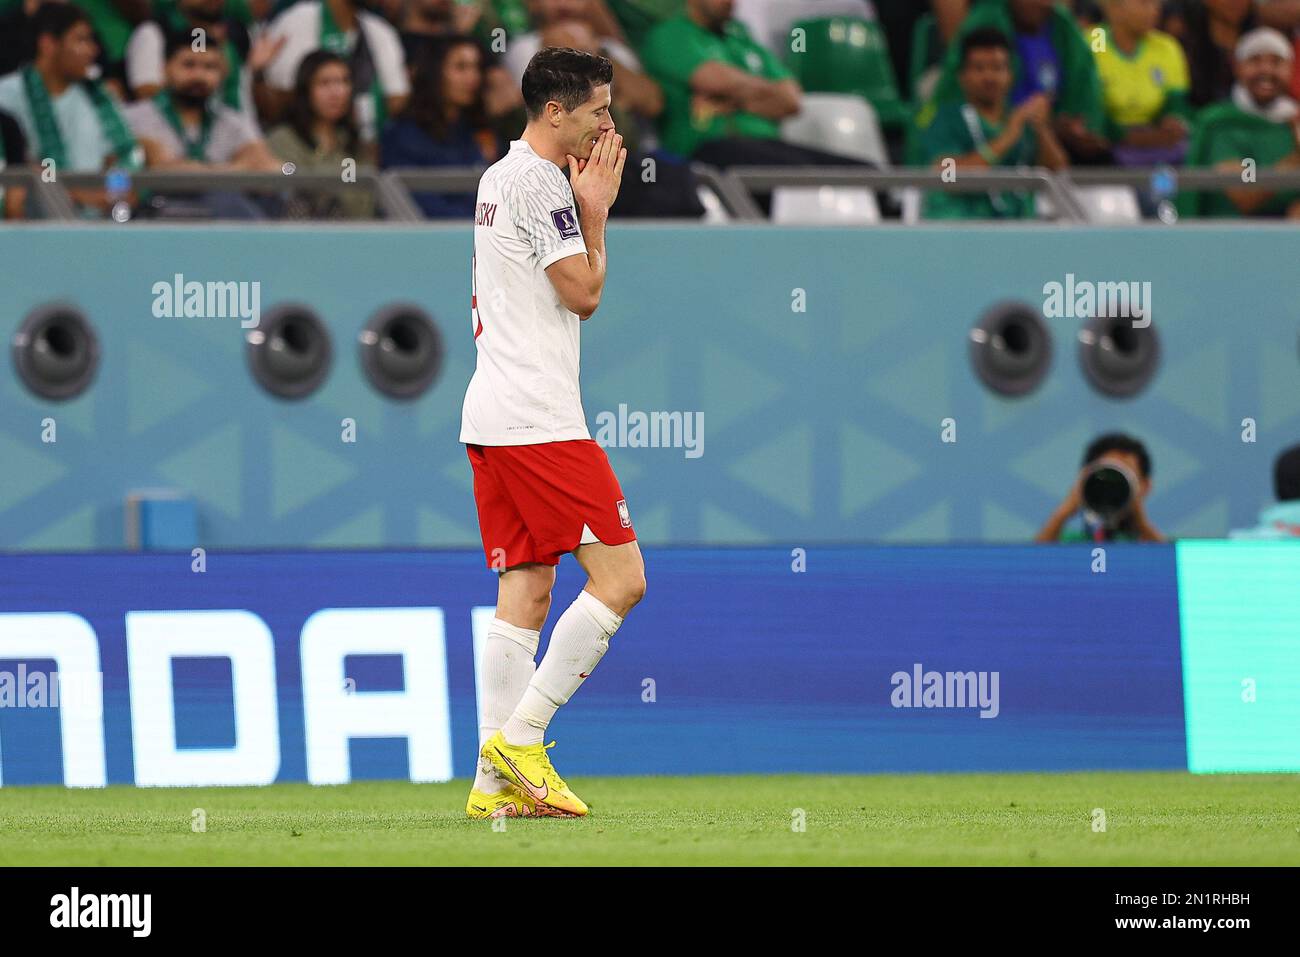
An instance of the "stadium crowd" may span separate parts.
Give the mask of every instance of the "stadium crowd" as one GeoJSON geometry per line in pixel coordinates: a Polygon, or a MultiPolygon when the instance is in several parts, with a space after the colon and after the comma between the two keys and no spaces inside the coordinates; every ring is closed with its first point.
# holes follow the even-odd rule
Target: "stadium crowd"
{"type": "MultiPolygon", "coordinates": [[[[0,0],[0,164],[79,172],[148,169],[330,172],[373,169],[484,166],[499,158],[524,125],[519,79],[532,53],[549,45],[602,53],[614,63],[613,111],[630,153],[617,215],[695,217],[705,212],[691,166],[886,164],[951,168],[1189,165],[1233,170],[1300,167],[1299,0],[679,0],[0,0]],[[838,152],[831,143],[793,142],[781,127],[815,94],[850,94],[870,105],[882,150],[874,157],[838,152]]],[[[361,189],[248,196],[228,191],[176,197],[129,194],[140,215],[365,218],[375,215],[373,196],[361,189]]],[[[1188,215],[1300,217],[1300,193],[1244,189],[1178,196],[1188,215]]],[[[1027,193],[930,193],[923,214],[933,218],[1019,218],[1037,215],[1027,193]]],[[[467,216],[473,197],[417,192],[418,206],[430,218],[467,216]]],[[[123,199],[109,186],[72,193],[87,215],[102,215],[123,199]]],[[[26,191],[11,185],[0,204],[11,219],[27,214],[26,191]]]]}

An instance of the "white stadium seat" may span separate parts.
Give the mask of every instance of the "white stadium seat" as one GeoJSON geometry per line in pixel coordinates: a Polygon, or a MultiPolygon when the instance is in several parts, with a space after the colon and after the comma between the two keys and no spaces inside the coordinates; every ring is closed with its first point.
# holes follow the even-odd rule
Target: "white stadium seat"
{"type": "Polygon", "coordinates": [[[874,108],[864,98],[850,94],[811,93],[803,95],[800,114],[783,121],[781,129],[782,139],[793,144],[820,149],[869,162],[883,169],[889,166],[888,153],[874,108]]]}
{"type": "Polygon", "coordinates": [[[1083,186],[1076,188],[1076,195],[1088,216],[1090,222],[1108,224],[1127,224],[1141,222],[1142,216],[1136,191],[1130,187],[1118,186],[1083,186]]]}
{"type": "Polygon", "coordinates": [[[736,0],[733,15],[747,26],[754,40],[775,52],[785,62],[787,50],[786,46],[790,25],[798,20],[839,16],[849,16],[873,21],[877,18],[870,0],[736,0]]]}
{"type": "Polygon", "coordinates": [[[785,225],[865,225],[878,223],[881,217],[874,193],[870,189],[854,187],[825,187],[779,187],[773,190],[771,213],[772,222],[785,225]]]}
{"type": "MultiPolygon", "coordinates": [[[[1118,225],[1140,223],[1142,216],[1136,192],[1131,187],[1115,186],[1074,186],[1074,193],[1087,216],[1087,221],[1096,224],[1118,225]]],[[[1056,211],[1049,195],[1039,192],[1036,202],[1039,216],[1046,219],[1055,217],[1056,211]]]]}

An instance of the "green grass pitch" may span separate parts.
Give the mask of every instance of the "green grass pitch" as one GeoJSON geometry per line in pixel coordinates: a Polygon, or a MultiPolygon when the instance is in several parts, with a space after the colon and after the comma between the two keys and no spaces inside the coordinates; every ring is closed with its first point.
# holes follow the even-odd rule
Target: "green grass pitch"
{"type": "Polygon", "coordinates": [[[0,787],[0,865],[1061,865],[1300,865],[1300,778],[1294,775],[1214,775],[1097,772],[1064,774],[802,775],[575,779],[572,783],[593,809],[589,819],[508,820],[502,830],[462,816],[469,783],[418,785],[401,782],[367,782],[331,787],[286,784],[263,788],[69,790],[59,787],[0,787]],[[1094,808],[1105,813],[1105,831],[1094,831],[1094,808]],[[192,829],[196,809],[206,817],[206,831],[192,829]],[[804,831],[792,826],[803,811],[804,831]]]}

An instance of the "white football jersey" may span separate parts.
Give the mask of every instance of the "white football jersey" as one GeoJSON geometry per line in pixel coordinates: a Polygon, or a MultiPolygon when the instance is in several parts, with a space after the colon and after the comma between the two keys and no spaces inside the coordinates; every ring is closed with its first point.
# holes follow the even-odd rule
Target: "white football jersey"
{"type": "Polygon", "coordinates": [[[556,260],[587,252],[567,171],[536,154],[524,140],[515,140],[508,154],[485,171],[479,183],[475,215],[471,318],[478,360],[464,399],[460,442],[489,446],[522,445],[590,438],[579,392],[580,318],[563,305],[544,270],[556,260]]]}

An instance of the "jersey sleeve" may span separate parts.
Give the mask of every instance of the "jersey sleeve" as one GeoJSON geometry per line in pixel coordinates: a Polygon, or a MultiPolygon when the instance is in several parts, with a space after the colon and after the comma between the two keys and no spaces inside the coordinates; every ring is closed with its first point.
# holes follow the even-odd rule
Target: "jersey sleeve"
{"type": "Polygon", "coordinates": [[[521,176],[507,196],[512,219],[521,237],[531,244],[542,269],[563,258],[586,252],[585,240],[582,235],[572,191],[564,174],[558,167],[548,168],[540,165],[521,176]]]}

